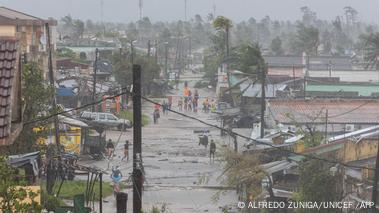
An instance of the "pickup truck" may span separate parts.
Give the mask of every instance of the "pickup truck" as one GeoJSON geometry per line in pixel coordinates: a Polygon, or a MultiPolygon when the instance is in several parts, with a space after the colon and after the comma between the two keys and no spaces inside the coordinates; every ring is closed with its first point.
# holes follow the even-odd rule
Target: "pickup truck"
{"type": "Polygon", "coordinates": [[[109,127],[115,127],[119,130],[124,130],[132,127],[132,122],[128,120],[124,119],[121,119],[111,113],[93,112],[89,112],[85,111],[81,113],[79,117],[80,119],[89,121],[89,123],[93,123],[103,125],[109,127]]]}

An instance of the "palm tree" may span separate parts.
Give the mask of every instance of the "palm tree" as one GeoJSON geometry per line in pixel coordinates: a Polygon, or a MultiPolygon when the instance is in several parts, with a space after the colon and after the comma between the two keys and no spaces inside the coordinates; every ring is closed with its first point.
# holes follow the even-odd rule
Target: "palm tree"
{"type": "Polygon", "coordinates": [[[379,33],[372,33],[370,34],[361,36],[361,40],[363,41],[364,51],[365,49],[365,54],[364,58],[367,63],[366,68],[379,68],[379,43],[379,33]]]}
{"type": "Polygon", "coordinates": [[[232,26],[232,21],[229,19],[223,16],[219,16],[213,21],[213,25],[216,30],[221,31],[221,30],[224,31],[225,35],[224,39],[226,48],[226,57],[230,56],[229,55],[229,39],[230,29],[232,26]]]}

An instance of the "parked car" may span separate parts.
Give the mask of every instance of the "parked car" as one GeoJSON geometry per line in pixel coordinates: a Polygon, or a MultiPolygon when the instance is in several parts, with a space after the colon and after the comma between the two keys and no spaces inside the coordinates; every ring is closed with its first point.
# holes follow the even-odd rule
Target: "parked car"
{"type": "Polygon", "coordinates": [[[119,118],[111,113],[93,112],[88,112],[86,111],[81,113],[79,118],[83,120],[87,120],[87,121],[102,125],[104,125],[110,127],[115,127],[119,129],[120,130],[124,130],[132,127],[132,125],[131,121],[124,119],[119,118]]]}

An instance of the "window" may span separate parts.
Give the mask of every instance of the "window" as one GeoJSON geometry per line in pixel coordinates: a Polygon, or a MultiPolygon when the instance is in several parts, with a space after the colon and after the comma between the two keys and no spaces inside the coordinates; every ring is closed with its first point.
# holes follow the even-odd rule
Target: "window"
{"type": "Polygon", "coordinates": [[[113,115],[107,115],[107,119],[110,120],[114,121],[118,120],[117,117],[116,117],[113,115]]]}
{"type": "Polygon", "coordinates": [[[99,116],[99,120],[105,120],[105,115],[104,114],[100,114],[99,116]]]}

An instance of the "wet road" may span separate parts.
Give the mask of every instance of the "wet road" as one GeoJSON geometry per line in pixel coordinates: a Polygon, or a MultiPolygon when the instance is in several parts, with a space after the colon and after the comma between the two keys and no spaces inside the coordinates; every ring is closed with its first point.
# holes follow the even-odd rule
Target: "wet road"
{"type": "MultiPolygon", "coordinates": [[[[219,189],[221,185],[216,178],[221,175],[222,167],[217,159],[214,163],[210,163],[209,158],[209,149],[198,145],[198,138],[192,131],[206,128],[210,130],[210,139],[214,139],[219,147],[224,143],[219,137],[219,130],[212,129],[196,121],[171,113],[163,116],[161,112],[161,117],[157,125],[152,122],[142,130],[143,137],[142,148],[144,165],[146,176],[145,189],[143,193],[143,209],[150,211],[153,205],[159,207],[163,205],[167,205],[167,212],[179,212],[183,213],[196,212],[221,212],[220,207],[228,205],[236,204],[236,195],[234,191],[229,191],[216,202],[211,198],[219,189]]],[[[117,142],[115,159],[109,162],[109,170],[113,166],[119,166],[125,177],[132,172],[132,162],[121,161],[123,154],[123,149],[124,141],[128,140],[132,142],[133,134],[132,129],[122,133],[118,131],[107,131],[107,137],[117,142]]],[[[213,124],[220,123],[214,119],[215,115],[200,112],[196,113],[190,112],[185,113],[189,115],[213,124]]],[[[104,212],[110,213],[115,212],[115,198],[107,197],[104,203],[104,212]]],[[[108,164],[107,160],[99,161],[87,160],[80,163],[97,167],[107,169],[108,164]]],[[[151,116],[153,107],[150,103],[143,103],[143,112],[151,116]]],[[[128,207],[128,212],[131,212],[132,202],[132,189],[123,189],[129,194],[128,207]]],[[[207,89],[199,91],[201,96],[214,96],[213,92],[207,89]]],[[[182,91],[174,90],[172,95],[181,95],[182,91]]],[[[110,181],[109,175],[105,175],[104,180],[110,181]]],[[[177,103],[174,99],[174,110],[177,110],[177,103]]],[[[130,156],[132,153],[132,145],[130,148],[130,156]]],[[[195,82],[189,82],[191,86],[195,82]]]]}

